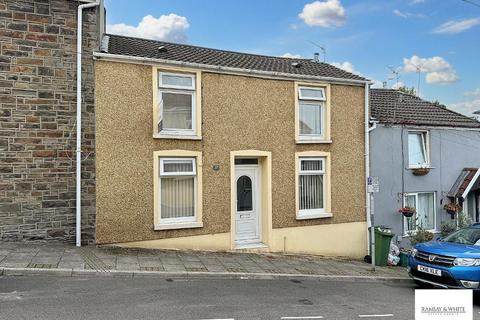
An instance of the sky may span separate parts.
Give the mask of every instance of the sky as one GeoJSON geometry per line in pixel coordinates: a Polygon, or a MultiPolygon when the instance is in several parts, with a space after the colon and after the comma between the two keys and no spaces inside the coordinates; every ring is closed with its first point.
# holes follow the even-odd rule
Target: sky
{"type": "Polygon", "coordinates": [[[320,52],[320,57],[329,63],[371,79],[376,87],[382,87],[385,80],[388,88],[399,86],[414,87],[422,98],[432,101],[436,100],[452,109],[471,116],[474,111],[480,110],[480,0],[317,0],[200,0],[105,0],[107,11],[107,32],[165,41],[178,42],[214,48],[266,55],[311,58],[315,52],[320,52]]]}

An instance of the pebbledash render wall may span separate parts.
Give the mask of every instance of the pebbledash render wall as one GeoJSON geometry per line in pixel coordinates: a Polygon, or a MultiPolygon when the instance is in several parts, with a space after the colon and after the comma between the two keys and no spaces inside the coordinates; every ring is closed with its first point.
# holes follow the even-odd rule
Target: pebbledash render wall
{"type": "Polygon", "coordinates": [[[96,240],[98,244],[119,243],[123,246],[225,250],[232,249],[231,233],[230,151],[247,150],[258,150],[271,153],[272,232],[268,251],[304,252],[362,257],[366,251],[365,195],[364,176],[364,86],[331,85],[331,144],[295,144],[295,82],[205,72],[201,73],[202,129],[202,141],[152,139],[153,96],[152,91],[152,66],[97,60],[95,64],[96,88],[97,218],[96,240]],[[202,152],[203,228],[154,231],[153,152],[174,149],[202,152]],[[331,193],[333,218],[297,220],[295,200],[295,152],[322,151],[331,153],[331,193]],[[219,165],[219,171],[212,170],[212,165],[219,165]]]}
{"type": "MultiPolygon", "coordinates": [[[[75,239],[75,136],[76,94],[76,43],[77,7],[82,2],[66,0],[0,0],[0,206],[0,240],[36,239],[59,239],[69,241],[75,239]]],[[[98,47],[99,35],[97,8],[84,10],[83,47],[83,103],[82,110],[83,120],[82,205],[83,239],[87,242],[94,242],[95,210],[94,90],[93,50],[98,47]]]]}

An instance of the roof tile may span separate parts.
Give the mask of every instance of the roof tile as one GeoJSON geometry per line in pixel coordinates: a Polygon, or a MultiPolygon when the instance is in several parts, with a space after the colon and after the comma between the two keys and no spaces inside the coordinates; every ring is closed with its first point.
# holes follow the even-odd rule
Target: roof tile
{"type": "Polygon", "coordinates": [[[402,124],[409,125],[451,127],[480,128],[480,122],[461,114],[448,109],[445,106],[426,101],[416,96],[404,93],[400,91],[392,89],[370,89],[370,96],[371,117],[381,123],[390,124],[402,124]]]}
{"type": "Polygon", "coordinates": [[[201,64],[218,67],[225,67],[261,71],[265,71],[289,74],[310,76],[327,77],[341,79],[364,81],[369,81],[360,76],[345,71],[327,63],[313,61],[306,59],[296,59],[243,53],[214,49],[182,44],[173,43],[108,34],[108,48],[105,52],[110,54],[130,56],[160,59],[182,62],[201,64]],[[294,62],[299,62],[301,67],[296,67],[291,64],[294,62]],[[166,50],[158,50],[162,45],[166,50]]]}

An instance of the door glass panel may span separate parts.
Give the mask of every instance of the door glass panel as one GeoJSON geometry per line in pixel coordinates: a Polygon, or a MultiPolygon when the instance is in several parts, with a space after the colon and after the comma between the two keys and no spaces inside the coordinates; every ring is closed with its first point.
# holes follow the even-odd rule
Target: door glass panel
{"type": "Polygon", "coordinates": [[[253,211],[253,198],[252,200],[253,195],[252,190],[252,180],[247,176],[240,176],[237,181],[237,212],[244,211],[253,211]]]}
{"type": "Polygon", "coordinates": [[[235,165],[257,165],[258,163],[258,159],[256,158],[236,158],[235,161],[235,165]]]}

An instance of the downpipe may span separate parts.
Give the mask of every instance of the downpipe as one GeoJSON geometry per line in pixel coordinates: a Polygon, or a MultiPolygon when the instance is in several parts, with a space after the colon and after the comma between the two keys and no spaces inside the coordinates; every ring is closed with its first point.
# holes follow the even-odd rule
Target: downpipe
{"type": "Polygon", "coordinates": [[[83,21],[82,14],[84,9],[95,7],[100,5],[100,0],[96,0],[95,2],[83,4],[78,6],[77,17],[77,44],[76,48],[77,54],[77,79],[76,84],[77,88],[76,107],[76,246],[81,247],[81,159],[82,155],[81,146],[82,139],[81,138],[82,130],[81,132],[82,118],[82,90],[81,86],[82,82],[82,29],[83,21]]]}
{"type": "Polygon", "coordinates": [[[370,176],[370,133],[373,129],[371,130],[369,126],[370,121],[369,110],[369,83],[366,83],[364,93],[364,114],[365,118],[364,121],[365,129],[364,127],[365,143],[364,141],[365,149],[365,191],[365,204],[366,214],[367,228],[366,232],[367,236],[367,252],[371,257],[373,270],[375,270],[375,258],[374,239],[373,220],[372,222],[373,215],[371,215],[371,196],[368,190],[368,179],[370,176]]]}

